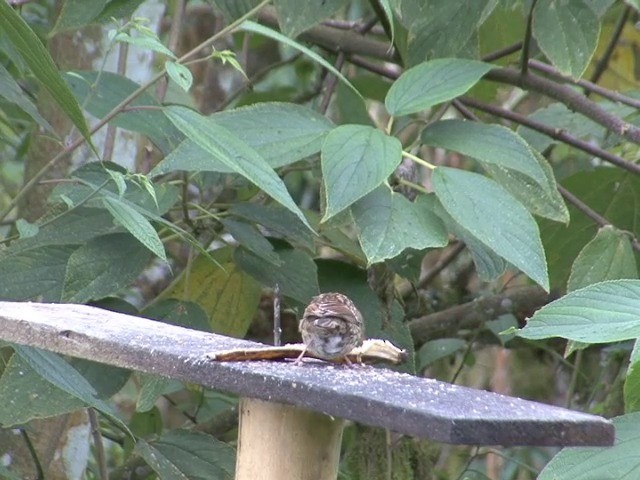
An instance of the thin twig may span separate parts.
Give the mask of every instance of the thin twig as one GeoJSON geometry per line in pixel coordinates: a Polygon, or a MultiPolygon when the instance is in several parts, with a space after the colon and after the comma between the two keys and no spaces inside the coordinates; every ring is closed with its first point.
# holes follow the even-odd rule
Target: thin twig
{"type": "Polygon", "coordinates": [[[277,282],[274,287],[273,310],[273,316],[274,320],[273,327],[274,342],[274,346],[281,346],[281,338],[282,334],[281,321],[281,296],[280,287],[277,282]]]}
{"type": "Polygon", "coordinates": [[[97,415],[94,408],[87,408],[92,437],[96,453],[96,460],[99,472],[99,478],[102,480],[108,480],[108,473],[106,457],[97,415]]]}
{"type": "Polygon", "coordinates": [[[633,143],[640,144],[640,128],[612,114],[590,100],[582,94],[567,86],[559,84],[543,77],[532,75],[522,76],[519,71],[509,68],[500,68],[492,70],[485,75],[486,79],[517,86],[525,90],[537,92],[561,102],[570,109],[582,114],[611,131],[622,136],[633,143]]]}
{"type": "MultiPolygon", "coordinates": [[[[171,25],[169,33],[169,37],[167,46],[170,51],[175,53],[178,49],[180,38],[180,32],[182,28],[185,11],[185,0],[177,0],[174,4],[174,11],[172,16],[171,25]]],[[[169,80],[167,77],[163,77],[162,81],[158,85],[156,92],[156,97],[161,104],[164,100],[168,87],[169,80]]]]}
{"type": "MultiPolygon", "coordinates": [[[[117,128],[114,124],[109,124],[107,127],[102,161],[111,161],[114,152],[117,128]]],[[[117,73],[122,76],[126,75],[127,60],[129,49],[129,44],[126,42],[120,42],[118,49],[117,73]]]]}
{"type": "Polygon", "coordinates": [[[522,75],[527,75],[528,71],[529,61],[530,46],[532,35],[532,28],[533,12],[536,6],[537,0],[532,0],[528,14],[525,35],[523,43],[520,66],[520,70],[522,75]]]}
{"type": "Polygon", "coordinates": [[[596,223],[600,227],[612,224],[608,220],[596,212],[581,200],[561,185],[558,185],[558,190],[565,199],[573,205],[580,211],[596,223]]]}
{"type": "MultiPolygon", "coordinates": [[[[324,82],[324,94],[320,104],[318,108],[319,113],[324,115],[327,111],[336,86],[337,86],[338,77],[333,74],[328,74],[324,82]]],[[[339,72],[342,68],[344,64],[345,58],[344,52],[339,52],[333,67],[339,72]]]]}
{"type": "Polygon", "coordinates": [[[463,242],[458,242],[449,250],[443,253],[435,264],[418,283],[417,288],[419,289],[423,289],[429,285],[442,271],[456,259],[458,255],[462,253],[466,247],[463,242]]]}
{"type": "Polygon", "coordinates": [[[618,102],[640,109],[640,100],[622,94],[616,91],[609,90],[587,80],[583,80],[581,79],[575,80],[562,74],[556,69],[550,65],[536,60],[530,60],[529,64],[531,67],[548,75],[554,79],[562,82],[574,84],[581,87],[586,90],[586,94],[593,93],[613,101],[618,102]]]}
{"type": "Polygon", "coordinates": [[[593,83],[597,83],[607,68],[611,57],[615,49],[631,11],[631,6],[626,6],[622,14],[617,21],[613,34],[601,58],[596,63],[593,74],[591,76],[590,81],[593,83]]]}
{"type": "Polygon", "coordinates": [[[507,56],[516,52],[520,50],[523,46],[523,42],[518,42],[511,45],[490,53],[482,57],[482,60],[486,62],[491,62],[507,56]]]}

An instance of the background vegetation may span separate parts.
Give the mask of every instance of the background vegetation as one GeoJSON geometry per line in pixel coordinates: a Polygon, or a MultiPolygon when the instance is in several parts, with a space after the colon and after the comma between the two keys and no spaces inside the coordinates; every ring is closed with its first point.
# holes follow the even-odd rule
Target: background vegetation
{"type": "MultiPolygon", "coordinates": [[[[1,300],[84,303],[222,334],[271,342],[274,290],[282,292],[284,341],[298,341],[297,318],[312,296],[324,290],[348,293],[365,315],[367,336],[388,339],[412,353],[405,371],[615,417],[618,444],[612,449],[576,449],[455,447],[389,436],[382,431],[354,425],[346,429],[341,478],[619,479],[639,471],[640,338],[638,261],[640,225],[637,1],[604,0],[327,0],[307,1],[39,1],[0,1],[0,182],[0,296],[1,300]]],[[[191,385],[4,344],[0,369],[0,478],[219,478],[233,477],[237,399],[191,385]],[[57,452],[75,448],[75,461],[65,463],[57,452]]]]}

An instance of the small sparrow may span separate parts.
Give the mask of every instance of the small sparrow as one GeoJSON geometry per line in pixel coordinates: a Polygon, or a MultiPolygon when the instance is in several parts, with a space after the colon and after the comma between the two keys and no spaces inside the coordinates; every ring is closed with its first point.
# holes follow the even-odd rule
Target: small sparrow
{"type": "Polygon", "coordinates": [[[320,358],[327,360],[333,360],[343,358],[347,364],[351,364],[346,355],[354,348],[362,345],[364,338],[364,325],[362,315],[353,302],[347,297],[339,293],[325,293],[314,297],[305,310],[299,324],[299,328],[305,347],[303,351],[294,363],[299,364],[307,351],[320,358]]]}

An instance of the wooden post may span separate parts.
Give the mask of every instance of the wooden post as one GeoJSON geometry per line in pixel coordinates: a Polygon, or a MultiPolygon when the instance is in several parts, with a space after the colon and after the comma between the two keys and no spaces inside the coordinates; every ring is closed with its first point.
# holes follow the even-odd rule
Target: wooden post
{"type": "Polygon", "coordinates": [[[277,480],[286,479],[309,480],[333,480],[337,478],[342,435],[344,424],[343,420],[293,406],[253,399],[243,398],[240,403],[240,415],[238,449],[236,468],[236,480],[277,480]]]}

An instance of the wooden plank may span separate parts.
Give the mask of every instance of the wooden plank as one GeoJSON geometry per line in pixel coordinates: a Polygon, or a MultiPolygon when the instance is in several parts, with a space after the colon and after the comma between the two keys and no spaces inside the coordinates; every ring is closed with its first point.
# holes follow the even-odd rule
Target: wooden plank
{"type": "Polygon", "coordinates": [[[604,446],[613,444],[614,432],[612,424],[603,418],[561,408],[395,372],[388,369],[368,366],[349,368],[312,360],[300,366],[280,362],[212,362],[204,355],[214,351],[258,346],[252,342],[192,330],[82,305],[0,302],[0,339],[108,364],[196,383],[241,396],[288,404],[413,436],[454,444],[493,445],[604,446]]]}

